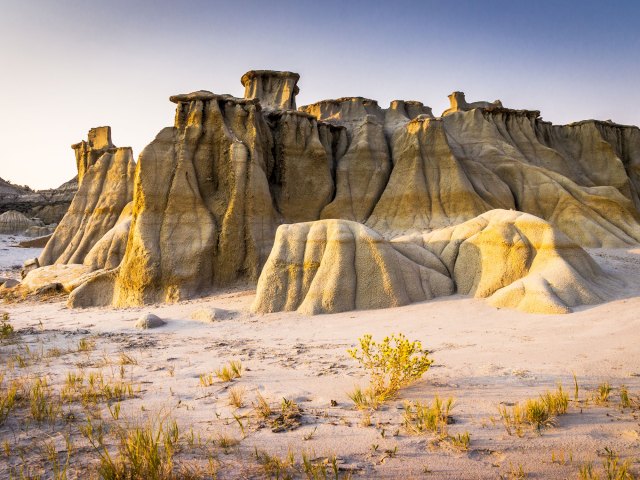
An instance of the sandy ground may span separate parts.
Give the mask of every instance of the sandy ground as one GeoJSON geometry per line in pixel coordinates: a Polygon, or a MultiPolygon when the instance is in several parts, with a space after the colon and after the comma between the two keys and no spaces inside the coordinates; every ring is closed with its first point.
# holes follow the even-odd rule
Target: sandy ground
{"type": "MultiPolygon", "coordinates": [[[[137,397],[121,403],[126,418],[157,418],[159,411],[173,416],[185,432],[191,429],[205,439],[222,434],[239,439],[239,445],[215,455],[221,464],[220,478],[262,478],[255,466],[255,448],[283,456],[290,450],[297,455],[304,450],[316,457],[337,456],[343,472],[352,473],[354,478],[515,478],[520,467],[531,478],[576,478],[579,466],[590,460],[599,469],[607,448],[629,460],[634,471],[640,473],[640,422],[638,409],[620,408],[618,389],[623,383],[637,400],[640,388],[640,249],[589,251],[605,270],[627,282],[617,299],[601,305],[581,308],[569,315],[538,315],[495,309],[483,301],[456,295],[394,309],[351,312],[311,317],[289,312],[259,316],[248,313],[255,291],[237,288],[206,298],[175,304],[140,308],[68,310],[62,301],[0,305],[32,350],[71,349],[84,337],[96,340],[95,352],[63,355],[26,368],[30,374],[48,374],[53,385],[60,386],[67,371],[96,368],[124,352],[138,363],[127,367],[127,375],[141,388],[137,397]],[[378,339],[399,331],[431,351],[434,364],[421,381],[401,391],[399,398],[370,413],[371,425],[363,426],[363,413],[354,409],[347,395],[357,385],[366,385],[367,375],[347,353],[366,332],[378,339]],[[555,426],[519,437],[507,433],[498,414],[498,407],[537,396],[561,382],[573,399],[573,373],[580,384],[580,403],[571,402],[569,413],[558,418],[555,426]],[[449,434],[469,432],[472,440],[466,452],[433,441],[433,435],[410,435],[402,426],[403,403],[408,400],[430,401],[436,395],[456,398],[449,434]],[[295,401],[304,410],[300,427],[276,434],[254,422],[251,405],[258,391],[276,407],[283,397],[295,401]],[[231,385],[245,388],[245,407],[237,409],[228,405],[229,384],[218,382],[204,388],[198,378],[234,359],[240,360],[247,371],[231,385]],[[189,319],[191,312],[210,306],[231,311],[231,318],[208,324],[189,319]],[[144,313],[154,313],[169,322],[163,328],[141,331],[133,328],[137,318],[144,313]],[[586,401],[603,381],[612,384],[611,402],[602,406],[586,401]]],[[[0,460],[0,478],[18,460],[0,460]]],[[[35,431],[18,435],[25,443],[40,433],[35,431]]],[[[0,443],[15,433],[0,427],[0,443]]],[[[9,346],[3,346],[2,362],[9,358],[9,346]]],[[[62,446],[60,433],[51,437],[62,446]]]]}

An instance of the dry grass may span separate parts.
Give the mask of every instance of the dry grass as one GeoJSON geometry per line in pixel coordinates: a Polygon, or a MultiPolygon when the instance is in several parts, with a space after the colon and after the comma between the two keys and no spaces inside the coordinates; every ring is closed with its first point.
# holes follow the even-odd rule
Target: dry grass
{"type": "Polygon", "coordinates": [[[605,457],[602,462],[602,477],[591,461],[579,466],[578,477],[581,480],[598,480],[602,479],[611,480],[633,480],[636,478],[632,472],[630,467],[631,463],[630,460],[622,461],[617,453],[608,448],[605,448],[605,457]]]}
{"type": "Polygon", "coordinates": [[[547,391],[537,399],[528,399],[522,403],[517,403],[513,407],[499,406],[499,412],[506,430],[510,436],[514,433],[520,437],[525,433],[523,427],[527,426],[534,427],[539,433],[543,428],[554,426],[556,423],[555,417],[566,414],[568,410],[568,396],[560,384],[556,391],[551,392],[547,391]]]}
{"type": "Polygon", "coordinates": [[[10,318],[8,313],[4,312],[0,321],[0,340],[6,340],[10,339],[14,336],[15,332],[14,328],[10,322],[10,318]]]}
{"type": "Polygon", "coordinates": [[[612,389],[610,384],[608,382],[604,382],[599,385],[594,395],[594,401],[598,404],[603,405],[608,403],[610,395],[612,389]]]}
{"type": "Polygon", "coordinates": [[[454,405],[454,398],[448,398],[445,402],[436,395],[431,403],[412,402],[408,402],[404,404],[403,424],[405,429],[412,434],[421,434],[430,432],[442,437],[447,436],[447,427],[451,420],[450,413],[454,405]]]}
{"type": "Polygon", "coordinates": [[[361,410],[370,409],[376,410],[379,406],[380,402],[377,396],[369,389],[362,389],[361,387],[357,386],[354,391],[347,394],[349,398],[353,401],[356,408],[361,410]]]}
{"type": "Polygon", "coordinates": [[[142,479],[159,480],[175,478],[173,472],[174,463],[173,458],[179,441],[179,430],[176,422],[162,417],[159,421],[140,426],[129,427],[111,426],[110,430],[114,432],[117,442],[117,451],[115,455],[110,452],[105,441],[105,427],[103,423],[95,425],[89,418],[81,431],[96,451],[99,457],[98,475],[104,480],[135,479],[142,479]]]}
{"type": "Polygon", "coordinates": [[[283,398],[280,407],[280,413],[271,421],[272,432],[276,433],[284,431],[293,430],[300,426],[300,420],[302,416],[302,411],[298,405],[294,401],[283,398]]]}
{"type": "Polygon", "coordinates": [[[230,361],[228,364],[218,369],[214,372],[216,377],[225,382],[230,382],[237,378],[241,378],[243,371],[243,367],[240,361],[230,361]]]}
{"type": "Polygon", "coordinates": [[[273,412],[271,407],[268,401],[258,392],[256,395],[256,400],[254,404],[254,410],[257,417],[263,419],[267,419],[271,416],[273,412]]]}
{"type": "Polygon", "coordinates": [[[240,386],[236,386],[229,389],[228,396],[228,400],[229,404],[237,408],[241,408],[244,404],[244,399],[246,391],[244,387],[240,386]]]}

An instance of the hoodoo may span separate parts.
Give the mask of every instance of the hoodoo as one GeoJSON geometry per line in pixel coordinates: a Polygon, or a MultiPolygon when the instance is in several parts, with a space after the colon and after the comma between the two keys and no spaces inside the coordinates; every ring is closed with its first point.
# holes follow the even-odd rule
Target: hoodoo
{"type": "Polygon", "coordinates": [[[88,141],[75,145],[80,187],[68,212],[40,257],[40,265],[82,265],[83,281],[71,284],[70,306],[111,305],[122,306],[175,301],[209,293],[215,288],[242,282],[257,284],[256,312],[295,310],[311,314],[401,305],[457,292],[486,298],[493,305],[535,312],[568,312],[576,306],[604,301],[613,295],[622,282],[602,271],[582,247],[622,247],[640,243],[640,133],[639,128],[592,120],[558,127],[542,120],[539,112],[505,108],[500,101],[467,103],[462,92],[450,94],[451,108],[438,118],[420,101],[394,100],[386,110],[375,101],[356,96],[322,101],[296,109],[298,73],[255,70],[243,75],[244,98],[199,91],[170,97],[176,105],[175,125],[163,129],[141,154],[135,169],[130,149],[115,148],[108,126],[90,130],[88,141]]]}
{"type": "Polygon", "coordinates": [[[280,110],[296,110],[296,105],[295,96],[300,92],[297,83],[300,77],[298,73],[266,70],[253,70],[244,74],[241,79],[241,83],[245,88],[244,98],[251,99],[258,99],[263,109],[280,110]]]}

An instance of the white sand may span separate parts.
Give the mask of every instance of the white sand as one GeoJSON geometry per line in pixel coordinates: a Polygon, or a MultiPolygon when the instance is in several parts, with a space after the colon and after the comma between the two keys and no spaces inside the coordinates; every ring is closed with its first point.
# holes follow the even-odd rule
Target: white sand
{"type": "MultiPolygon", "coordinates": [[[[231,454],[219,456],[224,465],[222,478],[249,476],[254,447],[283,455],[290,449],[314,451],[317,457],[336,453],[347,468],[357,468],[356,478],[423,478],[425,467],[432,473],[426,478],[496,478],[521,465],[531,478],[575,478],[579,464],[592,459],[599,467],[605,446],[635,460],[640,452],[640,426],[637,412],[619,409],[616,389],[611,406],[590,406],[582,411],[572,406],[568,415],[559,418],[556,427],[522,437],[508,436],[497,415],[498,405],[533,397],[561,381],[573,397],[573,371],[577,375],[583,399],[604,380],[616,388],[625,383],[634,395],[640,394],[640,250],[591,250],[599,264],[628,283],[616,300],[567,315],[537,315],[492,308],[482,300],[453,296],[400,308],[307,317],[292,312],[257,316],[247,313],[255,292],[239,289],[198,300],[146,308],[69,310],[60,302],[41,304],[25,303],[0,307],[10,312],[12,324],[19,329],[36,328],[27,338],[35,347],[45,338],[44,349],[76,344],[80,338],[93,334],[97,342],[97,355],[115,359],[118,351],[125,351],[139,362],[130,367],[134,380],[142,385],[141,397],[123,402],[124,413],[135,418],[143,404],[147,412],[170,411],[185,431],[191,427],[205,438],[223,431],[241,439],[240,430],[227,403],[227,385],[220,383],[206,388],[199,386],[199,375],[212,371],[231,359],[239,359],[248,370],[235,384],[245,386],[249,405],[258,390],[275,405],[284,397],[295,400],[304,409],[303,426],[290,432],[274,433],[268,428],[247,428],[247,436],[231,454]],[[402,332],[433,352],[434,365],[420,381],[372,415],[373,426],[360,427],[361,413],[353,409],[346,394],[357,384],[366,384],[362,371],[346,352],[366,332],[379,339],[393,332],[402,332]],[[404,400],[431,400],[434,394],[456,397],[450,434],[470,431],[472,444],[468,453],[430,445],[431,436],[409,436],[401,426],[404,400]],[[209,305],[234,311],[233,318],[209,324],[188,320],[192,311],[209,305]],[[168,321],[168,325],[156,330],[138,331],[133,328],[136,318],[149,311],[168,321]],[[384,450],[397,446],[397,456],[380,461],[384,450]],[[564,454],[566,463],[552,463],[552,451],[556,458],[564,454]],[[302,438],[317,429],[309,441],[302,438]]],[[[40,368],[60,384],[63,373],[76,368],[77,360],[65,355],[40,368]]],[[[236,414],[251,414],[251,408],[242,408],[236,414]]]]}
{"type": "Polygon", "coordinates": [[[20,272],[25,260],[37,257],[43,249],[40,248],[22,248],[14,246],[19,242],[25,240],[31,240],[34,238],[18,235],[0,235],[0,277],[20,279],[20,272]]]}

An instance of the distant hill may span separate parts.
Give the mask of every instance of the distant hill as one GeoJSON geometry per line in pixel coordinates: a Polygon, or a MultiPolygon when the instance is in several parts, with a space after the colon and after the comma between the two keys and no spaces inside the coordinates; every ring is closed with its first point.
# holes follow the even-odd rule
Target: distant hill
{"type": "Polygon", "coordinates": [[[58,223],[66,212],[78,188],[77,176],[57,188],[36,191],[27,186],[16,185],[6,180],[0,178],[0,214],[12,210],[18,211],[31,218],[40,218],[45,224],[58,223]]]}

